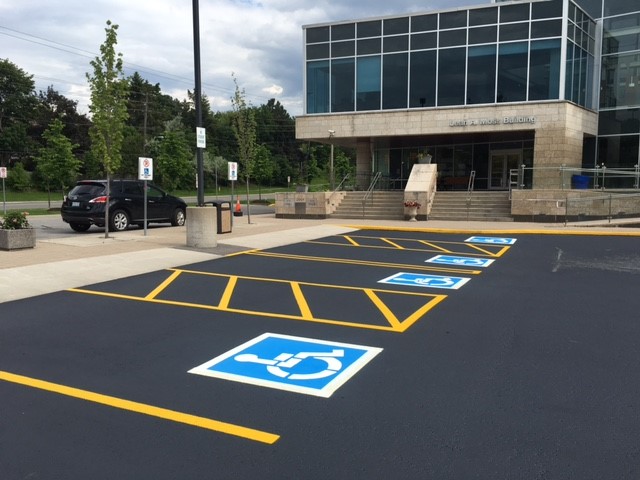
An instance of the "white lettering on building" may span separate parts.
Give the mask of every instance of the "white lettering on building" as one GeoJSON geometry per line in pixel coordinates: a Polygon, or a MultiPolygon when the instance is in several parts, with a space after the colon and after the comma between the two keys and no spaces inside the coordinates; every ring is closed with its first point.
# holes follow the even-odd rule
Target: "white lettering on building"
{"type": "Polygon", "coordinates": [[[481,126],[487,125],[516,124],[536,124],[536,116],[508,116],[510,117],[496,118],[466,119],[458,120],[449,120],[449,127],[481,126]]]}

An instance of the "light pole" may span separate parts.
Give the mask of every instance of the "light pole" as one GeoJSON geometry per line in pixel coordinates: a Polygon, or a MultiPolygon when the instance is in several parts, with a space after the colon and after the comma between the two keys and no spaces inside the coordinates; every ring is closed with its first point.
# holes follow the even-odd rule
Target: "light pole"
{"type": "MultiPolygon", "coordinates": [[[[196,130],[202,127],[201,87],[200,43],[199,26],[199,4],[198,0],[192,0],[193,16],[194,55],[195,90],[194,94],[195,98],[196,130]]],[[[198,206],[204,206],[204,178],[203,155],[203,149],[199,147],[196,150],[197,176],[197,200],[198,206]]]]}
{"type": "Polygon", "coordinates": [[[330,146],[331,150],[330,151],[330,185],[331,191],[333,191],[335,187],[334,164],[334,147],[333,138],[335,134],[335,130],[328,130],[330,140],[331,144],[330,146]]]}

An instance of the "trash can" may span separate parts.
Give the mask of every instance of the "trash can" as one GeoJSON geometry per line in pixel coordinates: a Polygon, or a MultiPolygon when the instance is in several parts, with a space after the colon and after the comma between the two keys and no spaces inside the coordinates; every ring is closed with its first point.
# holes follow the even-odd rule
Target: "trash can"
{"type": "Polygon", "coordinates": [[[220,201],[218,202],[205,202],[205,204],[210,204],[216,208],[217,230],[218,234],[226,233],[230,233],[232,230],[231,207],[231,203],[228,201],[220,201]]]}
{"type": "Polygon", "coordinates": [[[590,177],[589,177],[585,175],[580,175],[574,174],[576,175],[572,175],[572,188],[577,189],[588,189],[589,185],[590,177]]]}

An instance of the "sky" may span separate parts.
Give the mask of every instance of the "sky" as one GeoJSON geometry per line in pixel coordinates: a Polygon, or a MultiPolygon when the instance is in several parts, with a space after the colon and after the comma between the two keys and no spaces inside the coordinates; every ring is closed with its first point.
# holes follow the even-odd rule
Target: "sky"
{"type": "MultiPolygon", "coordinates": [[[[159,84],[163,93],[182,100],[186,98],[187,90],[194,90],[193,0],[0,0],[0,59],[7,59],[33,77],[36,92],[45,91],[50,86],[66,97],[78,102],[78,112],[88,114],[89,90],[86,73],[91,71],[90,61],[99,55],[100,45],[104,43],[107,19],[119,26],[116,51],[122,53],[126,77],[136,72],[152,84],[159,84]]],[[[489,0],[347,0],[342,2],[322,0],[199,0],[199,15],[202,91],[208,98],[214,111],[229,111],[234,90],[233,74],[250,105],[258,106],[275,97],[293,117],[303,113],[303,60],[302,27],[306,25],[402,14],[491,3],[489,0]]]]}

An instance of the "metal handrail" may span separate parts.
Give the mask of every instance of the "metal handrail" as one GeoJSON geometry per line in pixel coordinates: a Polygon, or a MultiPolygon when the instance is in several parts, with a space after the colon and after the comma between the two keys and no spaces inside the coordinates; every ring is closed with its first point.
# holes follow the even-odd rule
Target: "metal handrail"
{"type": "Polygon", "coordinates": [[[351,175],[347,174],[345,176],[339,184],[332,192],[327,200],[327,203],[330,204],[333,197],[337,192],[342,190],[343,185],[350,176],[351,175]]]}
{"type": "MultiPolygon", "coordinates": [[[[607,181],[613,179],[628,179],[633,180],[633,189],[640,189],[640,165],[638,164],[632,167],[620,167],[608,168],[604,163],[593,168],[569,167],[565,165],[550,167],[525,167],[523,164],[518,171],[518,176],[517,189],[525,189],[525,184],[524,179],[527,172],[558,172],[558,183],[557,188],[564,190],[570,188],[570,175],[574,174],[588,176],[593,181],[591,189],[605,190],[607,181]]],[[[509,171],[512,173],[516,169],[509,171]]]]}
{"type": "Polygon", "coordinates": [[[365,213],[365,206],[367,201],[370,196],[371,198],[376,184],[379,180],[381,177],[381,172],[377,172],[368,188],[364,195],[362,201],[363,217],[364,219],[365,213]]]}
{"type": "Polygon", "coordinates": [[[467,189],[467,220],[469,220],[470,215],[470,211],[472,199],[472,194],[474,190],[475,182],[476,171],[472,170],[469,177],[467,189]]]}

